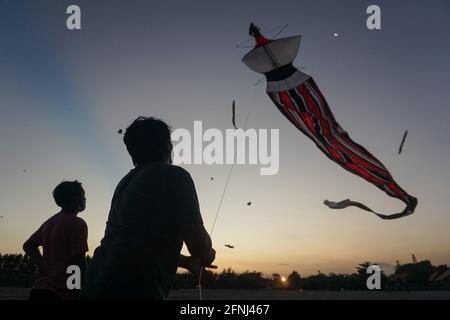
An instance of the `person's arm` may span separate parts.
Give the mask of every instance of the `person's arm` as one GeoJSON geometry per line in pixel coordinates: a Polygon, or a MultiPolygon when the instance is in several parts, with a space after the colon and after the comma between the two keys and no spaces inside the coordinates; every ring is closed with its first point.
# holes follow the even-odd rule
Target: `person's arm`
{"type": "Polygon", "coordinates": [[[41,264],[42,260],[42,255],[39,250],[39,246],[43,245],[42,244],[42,240],[41,233],[42,226],[23,244],[23,249],[26,255],[27,255],[31,258],[32,262],[39,266],[41,264]]]}
{"type": "Polygon", "coordinates": [[[40,265],[42,261],[42,255],[39,250],[39,245],[36,244],[29,240],[27,240],[23,245],[23,249],[26,255],[28,255],[31,259],[32,262],[38,265],[40,265]]]}
{"type": "Polygon", "coordinates": [[[184,243],[185,243],[193,259],[187,259],[180,257],[180,264],[183,264],[183,261],[200,263],[201,266],[209,266],[215,260],[215,251],[212,247],[211,239],[204,227],[200,211],[198,199],[194,183],[189,173],[180,168],[176,173],[171,194],[173,198],[172,205],[173,215],[184,243]]]}
{"type": "Polygon", "coordinates": [[[215,257],[215,251],[213,251],[211,239],[209,235],[202,224],[183,224],[179,226],[183,240],[185,243],[190,254],[195,258],[196,258],[206,265],[212,263],[215,257]]]}
{"type": "Polygon", "coordinates": [[[181,234],[191,256],[189,257],[180,254],[179,266],[186,269],[195,274],[197,274],[202,267],[211,268],[218,268],[211,263],[215,260],[216,251],[212,247],[211,239],[209,235],[202,224],[196,225],[187,224],[183,225],[180,225],[181,234]]]}
{"type": "Polygon", "coordinates": [[[81,280],[83,280],[86,269],[86,253],[88,250],[88,245],[87,241],[88,237],[88,231],[87,224],[80,218],[75,225],[71,235],[70,242],[70,251],[71,255],[70,264],[79,266],[81,273],[81,280]]]}

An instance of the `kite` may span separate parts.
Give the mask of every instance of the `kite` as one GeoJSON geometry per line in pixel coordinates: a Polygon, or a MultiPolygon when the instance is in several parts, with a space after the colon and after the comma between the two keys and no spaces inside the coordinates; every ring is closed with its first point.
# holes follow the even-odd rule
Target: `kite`
{"type": "Polygon", "coordinates": [[[417,199],[406,192],[398,185],[383,164],[363,147],[351,139],[347,132],[339,125],[331,111],[327,102],[312,77],[300,71],[292,65],[299,49],[301,37],[299,35],[272,40],[265,37],[260,33],[259,28],[252,23],[249,29],[249,34],[255,38],[256,46],[241,59],[253,71],[266,75],[267,87],[266,91],[272,101],[281,112],[294,126],[311,139],[328,158],[350,172],[362,178],[376,186],[390,196],[398,199],[405,203],[406,207],[401,213],[383,214],[374,211],[363,204],[349,199],[337,202],[325,200],[324,204],[333,209],[342,209],[352,205],[373,213],[383,219],[395,219],[409,215],[413,213],[417,204],[417,199]]]}
{"type": "Polygon", "coordinates": [[[403,136],[399,149],[398,154],[400,155],[402,152],[403,147],[408,133],[408,130],[406,130],[403,136]]]}
{"type": "Polygon", "coordinates": [[[232,105],[232,123],[235,129],[239,129],[236,127],[235,120],[235,100],[233,100],[232,105]]]}
{"type": "Polygon", "coordinates": [[[229,244],[225,244],[225,247],[227,247],[231,249],[234,249],[234,246],[229,244]]]}
{"type": "Polygon", "coordinates": [[[252,203],[253,202],[248,202],[247,204],[249,207],[252,203]]]}

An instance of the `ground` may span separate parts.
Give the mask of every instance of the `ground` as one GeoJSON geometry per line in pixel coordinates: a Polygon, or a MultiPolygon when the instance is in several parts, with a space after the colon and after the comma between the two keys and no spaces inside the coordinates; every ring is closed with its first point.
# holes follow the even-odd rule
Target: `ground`
{"type": "MultiPolygon", "coordinates": [[[[251,299],[256,300],[424,300],[450,300],[450,291],[422,291],[402,292],[370,291],[299,291],[277,290],[213,290],[204,289],[202,293],[204,300],[247,300],[251,299]]],[[[28,288],[0,288],[0,300],[23,300],[27,298],[29,290],[28,288]]],[[[173,290],[170,294],[170,299],[179,300],[199,300],[199,292],[195,289],[190,290],[173,290]]]]}

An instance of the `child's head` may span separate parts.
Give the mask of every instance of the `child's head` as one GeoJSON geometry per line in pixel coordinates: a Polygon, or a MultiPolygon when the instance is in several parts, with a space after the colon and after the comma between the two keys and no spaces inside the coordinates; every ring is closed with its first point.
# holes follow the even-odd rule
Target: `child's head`
{"type": "Polygon", "coordinates": [[[63,209],[63,211],[77,213],[82,211],[85,209],[86,205],[85,191],[84,190],[81,183],[76,180],[74,181],[64,181],[59,184],[53,191],[53,196],[55,201],[57,205],[63,209]]]}

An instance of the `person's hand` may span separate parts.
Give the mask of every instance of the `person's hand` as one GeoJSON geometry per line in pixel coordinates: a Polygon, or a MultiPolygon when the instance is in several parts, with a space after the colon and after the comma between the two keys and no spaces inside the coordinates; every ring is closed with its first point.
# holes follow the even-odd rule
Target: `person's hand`
{"type": "Polygon", "coordinates": [[[204,266],[206,266],[211,265],[214,260],[215,260],[216,254],[216,253],[215,249],[211,248],[211,251],[209,256],[204,262],[204,266]]]}
{"type": "MultiPolygon", "coordinates": [[[[200,271],[204,268],[213,269],[217,269],[217,266],[213,265],[210,263],[202,263],[201,260],[191,256],[185,258],[184,262],[183,267],[195,275],[198,275],[200,271]]],[[[215,251],[214,254],[215,256],[215,251]]]]}

